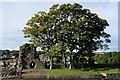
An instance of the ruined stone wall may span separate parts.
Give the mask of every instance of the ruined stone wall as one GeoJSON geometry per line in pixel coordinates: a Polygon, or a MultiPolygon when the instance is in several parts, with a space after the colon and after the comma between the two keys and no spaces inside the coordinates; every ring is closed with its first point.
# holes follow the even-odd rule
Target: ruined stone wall
{"type": "Polygon", "coordinates": [[[40,58],[36,56],[38,56],[36,52],[36,47],[34,45],[26,44],[28,43],[25,44],[21,46],[20,47],[19,59],[18,64],[19,64],[19,68],[44,68],[44,64],[38,59],[40,58]]]}

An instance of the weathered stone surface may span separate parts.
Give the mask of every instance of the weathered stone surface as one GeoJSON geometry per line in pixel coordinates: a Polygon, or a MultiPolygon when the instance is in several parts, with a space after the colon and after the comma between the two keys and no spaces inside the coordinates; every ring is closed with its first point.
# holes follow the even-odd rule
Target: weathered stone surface
{"type": "MultiPolygon", "coordinates": [[[[97,75],[90,75],[76,76],[40,76],[42,75],[38,76],[40,75],[36,76],[23,76],[23,78],[29,78],[27,79],[32,78],[36,78],[40,80],[120,80],[120,78],[116,78],[114,79],[111,77],[112,78],[108,77],[110,78],[105,77],[107,78],[103,78],[99,77],[102,75],[98,74],[95,74],[97,75]],[[96,78],[96,76],[97,76],[97,77],[96,78]]],[[[116,75],[112,74],[106,74],[111,76],[112,75],[114,75],[114,77],[118,76],[119,74],[118,72],[116,75]]],[[[30,71],[30,73],[31,73],[31,72],[30,71]]],[[[6,80],[6,79],[5,78],[5,80],[6,80]]]]}
{"type": "Polygon", "coordinates": [[[106,77],[108,79],[120,79],[120,73],[116,73],[112,74],[107,74],[106,77]]]}
{"type": "Polygon", "coordinates": [[[20,47],[19,59],[18,63],[19,67],[20,70],[24,68],[44,68],[44,64],[40,61],[38,56],[36,52],[36,47],[34,45],[28,44],[27,43],[21,46],[20,47]]]}
{"type": "Polygon", "coordinates": [[[91,75],[82,75],[81,78],[93,78],[97,79],[102,78],[102,75],[100,74],[95,74],[91,75]]]}

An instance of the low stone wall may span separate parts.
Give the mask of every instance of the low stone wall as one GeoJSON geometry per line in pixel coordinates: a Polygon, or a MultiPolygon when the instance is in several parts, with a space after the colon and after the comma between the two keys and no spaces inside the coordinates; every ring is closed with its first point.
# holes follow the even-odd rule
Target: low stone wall
{"type": "MultiPolygon", "coordinates": [[[[22,76],[22,78],[25,78],[29,80],[29,78],[32,78],[42,80],[120,80],[120,73],[115,73],[117,74],[106,74],[106,76],[104,76],[101,74],[88,75],[76,76],[22,76]]],[[[16,80],[18,78],[11,78],[16,80]]],[[[1,80],[5,80],[7,79],[3,79],[1,80]]],[[[10,78],[9,77],[9,79],[10,79],[10,78]]],[[[19,78],[19,80],[20,80],[20,79],[19,78]]],[[[21,78],[21,80],[22,80],[22,79],[21,78]]]]}
{"type": "Polygon", "coordinates": [[[90,79],[88,78],[93,79],[100,79],[104,77],[100,74],[95,74],[93,75],[82,75],[81,78],[83,78],[90,79]]]}
{"type": "Polygon", "coordinates": [[[120,72],[119,74],[117,73],[115,74],[106,74],[106,78],[109,79],[119,79],[120,80],[120,72]]]}
{"type": "Polygon", "coordinates": [[[85,76],[61,76],[57,77],[53,76],[49,77],[48,80],[101,80],[100,76],[98,79],[98,77],[96,78],[92,76],[87,76],[83,75],[85,76]]]}
{"type": "Polygon", "coordinates": [[[94,80],[92,79],[96,80],[101,79],[114,80],[120,80],[120,73],[115,73],[117,74],[106,74],[106,76],[105,76],[101,74],[97,74],[89,75],[75,76],[61,76],[55,77],[57,76],[51,76],[47,78],[51,79],[55,79],[64,80],[62,79],[69,80],[77,80],[81,79],[79,80],[84,79],[90,79],[94,80]]]}

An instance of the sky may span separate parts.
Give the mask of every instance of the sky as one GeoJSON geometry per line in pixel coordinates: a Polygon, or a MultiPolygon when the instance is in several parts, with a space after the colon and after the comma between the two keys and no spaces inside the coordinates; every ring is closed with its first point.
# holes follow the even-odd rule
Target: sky
{"type": "MultiPolygon", "coordinates": [[[[28,20],[36,13],[40,11],[48,11],[50,7],[54,4],[72,3],[76,2],[82,5],[84,9],[85,8],[90,9],[91,12],[96,13],[97,13],[99,17],[107,20],[110,26],[105,30],[106,32],[111,34],[111,43],[109,44],[110,48],[110,49],[106,51],[118,51],[118,4],[117,0],[114,0],[114,2],[111,0],[102,1],[102,0],[95,1],[93,0],[91,3],[89,0],[81,1],[74,0],[71,2],[70,2],[67,0],[66,2],[61,0],[61,2],[55,1],[49,2],[51,1],[43,1],[45,2],[36,0],[33,2],[29,0],[27,0],[24,2],[23,0],[15,2],[15,0],[9,1],[11,0],[2,1],[0,4],[0,27],[0,49],[4,49],[17,50],[20,48],[18,47],[22,45],[27,42],[28,42],[28,39],[25,39],[23,34],[22,31],[26,25],[25,25],[28,20]]],[[[98,50],[98,52],[100,51],[102,50],[98,50]]],[[[103,49],[102,51],[104,51],[103,49]]]]}

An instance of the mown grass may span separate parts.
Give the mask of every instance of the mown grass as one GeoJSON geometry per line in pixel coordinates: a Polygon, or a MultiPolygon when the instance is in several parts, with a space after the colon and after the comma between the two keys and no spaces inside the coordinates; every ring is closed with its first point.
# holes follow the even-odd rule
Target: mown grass
{"type": "MultiPolygon", "coordinates": [[[[32,71],[37,70],[37,71],[42,70],[46,70],[49,76],[75,76],[88,75],[93,74],[106,73],[118,73],[120,70],[120,68],[96,68],[92,69],[88,68],[84,68],[80,69],[25,69],[28,70],[34,70],[32,71]]],[[[42,80],[38,78],[29,78],[27,79],[22,79],[25,80],[42,80]]],[[[47,79],[41,79],[44,80],[49,80],[47,79]]],[[[88,80],[89,80],[89,79],[88,78],[88,80]]]]}
{"type": "Polygon", "coordinates": [[[118,70],[120,69],[116,68],[111,69],[113,68],[101,68],[91,69],[85,68],[87,69],[84,68],[82,69],[55,69],[49,70],[51,69],[46,69],[47,73],[48,71],[49,76],[75,76],[86,75],[93,74],[106,73],[118,73],[118,70]]]}
{"type": "Polygon", "coordinates": [[[49,76],[75,76],[86,75],[93,74],[106,73],[118,73],[120,70],[120,68],[96,68],[92,69],[88,68],[84,68],[80,69],[26,69],[23,71],[31,70],[35,71],[38,70],[36,71],[42,70],[46,70],[46,72],[47,72],[49,76]]]}

